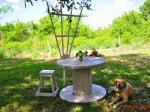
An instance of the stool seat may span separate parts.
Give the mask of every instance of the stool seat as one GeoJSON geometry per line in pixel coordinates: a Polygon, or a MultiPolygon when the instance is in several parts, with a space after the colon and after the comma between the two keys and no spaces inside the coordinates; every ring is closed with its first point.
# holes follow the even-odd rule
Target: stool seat
{"type": "Polygon", "coordinates": [[[41,70],[39,74],[41,77],[53,77],[55,70],[41,70]]]}

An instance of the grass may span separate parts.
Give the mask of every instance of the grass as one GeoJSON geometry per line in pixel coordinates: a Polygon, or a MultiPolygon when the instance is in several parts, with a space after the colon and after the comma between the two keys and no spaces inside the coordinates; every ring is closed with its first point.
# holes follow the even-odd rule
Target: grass
{"type": "MultiPolygon", "coordinates": [[[[35,60],[27,58],[22,59],[14,58],[5,58],[0,60],[0,112],[113,112],[122,111],[118,109],[116,110],[109,108],[108,104],[111,100],[107,97],[103,98],[103,99],[96,102],[84,104],[79,104],[69,103],[60,99],[59,96],[54,98],[40,97],[36,97],[35,94],[38,85],[39,77],[38,73],[42,69],[56,69],[56,79],[61,90],[63,87],[62,68],[55,64],[56,60],[35,60]]],[[[138,87],[147,88],[150,84],[150,48],[145,49],[127,50],[119,50],[103,51],[105,54],[106,63],[102,66],[93,69],[92,74],[93,72],[93,83],[99,84],[107,88],[113,85],[113,80],[117,78],[123,78],[132,84],[135,88],[138,87]]],[[[141,96],[137,97],[132,97],[129,102],[129,104],[141,104],[139,100],[141,96]]],[[[68,80],[68,84],[72,84],[71,70],[68,69],[67,76],[68,80]]],[[[142,101],[143,104],[150,104],[150,102],[146,102],[142,101]]],[[[125,112],[130,110],[121,110],[125,112]]],[[[145,99],[149,99],[148,95],[145,99]]],[[[143,112],[147,112],[144,109],[143,112]]]]}

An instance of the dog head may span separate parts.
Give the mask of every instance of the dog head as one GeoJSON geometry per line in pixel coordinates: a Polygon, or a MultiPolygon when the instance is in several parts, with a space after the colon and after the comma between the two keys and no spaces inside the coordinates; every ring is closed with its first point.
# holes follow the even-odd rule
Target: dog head
{"type": "Polygon", "coordinates": [[[115,85],[118,89],[119,90],[126,88],[126,81],[123,79],[117,79],[114,81],[115,85]]]}

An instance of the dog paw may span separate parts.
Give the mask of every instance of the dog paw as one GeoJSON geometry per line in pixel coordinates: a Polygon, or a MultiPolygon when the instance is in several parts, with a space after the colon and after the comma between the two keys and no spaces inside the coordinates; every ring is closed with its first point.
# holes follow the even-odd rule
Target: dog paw
{"type": "Polygon", "coordinates": [[[109,103],[109,106],[112,107],[113,107],[113,103],[109,103]]]}
{"type": "Polygon", "coordinates": [[[117,107],[117,105],[113,105],[112,108],[116,109],[117,107]]]}

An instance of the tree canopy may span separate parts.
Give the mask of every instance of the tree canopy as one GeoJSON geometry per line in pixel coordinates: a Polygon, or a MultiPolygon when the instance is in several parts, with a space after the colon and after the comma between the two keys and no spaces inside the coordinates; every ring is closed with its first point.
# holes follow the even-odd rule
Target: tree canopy
{"type": "MultiPolygon", "coordinates": [[[[59,5],[63,8],[65,8],[65,6],[68,10],[69,11],[73,6],[75,9],[79,9],[77,7],[78,5],[80,9],[80,7],[84,7],[88,10],[91,10],[91,0],[55,0],[58,2],[56,4],[52,4],[50,0],[43,0],[43,2],[45,2],[50,3],[50,7],[51,7],[53,11],[55,11],[59,12],[60,9],[59,8],[58,9],[59,5]]],[[[36,1],[40,1],[38,0],[25,0],[25,6],[26,8],[26,3],[30,3],[33,7],[33,2],[36,1]]]]}
{"type": "Polygon", "coordinates": [[[7,5],[5,6],[0,7],[0,14],[6,13],[13,10],[13,8],[11,6],[7,5]]]}
{"type": "Polygon", "coordinates": [[[150,0],[147,0],[144,4],[144,5],[140,7],[140,10],[142,14],[145,19],[149,19],[150,17],[150,0]]]}

